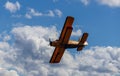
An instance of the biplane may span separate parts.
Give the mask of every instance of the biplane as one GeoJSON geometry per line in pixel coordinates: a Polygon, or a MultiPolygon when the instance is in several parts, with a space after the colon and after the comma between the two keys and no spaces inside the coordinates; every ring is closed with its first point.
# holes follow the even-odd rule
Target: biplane
{"type": "Polygon", "coordinates": [[[64,53],[65,49],[70,48],[77,48],[77,51],[79,51],[83,49],[84,47],[84,46],[88,45],[87,40],[86,42],[88,35],[88,33],[83,33],[82,37],[77,41],[71,40],[69,40],[73,29],[72,26],[74,19],[73,17],[69,16],[67,17],[65,22],[61,33],[59,39],[54,41],[50,41],[50,46],[54,46],[55,48],[55,49],[52,56],[50,60],[50,63],[59,63],[64,53]]]}

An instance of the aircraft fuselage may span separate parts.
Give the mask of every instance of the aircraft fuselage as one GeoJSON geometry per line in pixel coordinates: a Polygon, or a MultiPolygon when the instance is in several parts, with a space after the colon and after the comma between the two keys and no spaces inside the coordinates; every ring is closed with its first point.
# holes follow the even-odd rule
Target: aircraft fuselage
{"type": "Polygon", "coordinates": [[[80,45],[78,41],[69,40],[67,44],[65,44],[62,42],[58,40],[56,40],[51,42],[50,41],[50,45],[56,47],[58,46],[66,48],[76,48],[80,46],[84,46],[86,45],[87,43],[85,45],[81,44],[83,45],[80,45]]]}

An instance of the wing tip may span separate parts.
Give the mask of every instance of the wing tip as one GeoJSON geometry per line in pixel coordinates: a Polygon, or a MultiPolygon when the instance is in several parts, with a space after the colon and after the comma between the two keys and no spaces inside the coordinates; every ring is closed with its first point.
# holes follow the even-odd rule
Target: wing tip
{"type": "Polygon", "coordinates": [[[53,64],[56,63],[60,63],[58,62],[50,62],[49,63],[53,64]]]}
{"type": "Polygon", "coordinates": [[[69,19],[73,19],[74,21],[74,17],[70,16],[67,16],[67,20],[69,17],[69,19]]]}
{"type": "Polygon", "coordinates": [[[54,64],[55,63],[59,63],[61,61],[52,60],[52,58],[49,62],[49,63],[54,64]]]}
{"type": "Polygon", "coordinates": [[[90,33],[84,32],[83,34],[88,36],[89,34],[90,33]]]}

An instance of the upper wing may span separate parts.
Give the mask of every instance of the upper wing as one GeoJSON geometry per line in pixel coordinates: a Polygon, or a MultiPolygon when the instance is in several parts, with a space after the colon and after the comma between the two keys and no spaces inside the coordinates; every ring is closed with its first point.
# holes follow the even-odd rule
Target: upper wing
{"type": "Polygon", "coordinates": [[[68,27],[70,28],[71,27],[72,29],[72,24],[74,20],[74,18],[69,16],[67,17],[65,22],[61,33],[59,39],[61,41],[64,39],[66,31],[68,27]]]}
{"type": "Polygon", "coordinates": [[[84,46],[84,44],[88,37],[88,33],[84,33],[82,36],[82,37],[79,41],[79,48],[78,46],[77,51],[82,50],[84,46]]]}
{"type": "Polygon", "coordinates": [[[68,27],[65,33],[65,35],[63,39],[63,44],[62,42],[61,46],[55,48],[55,49],[51,58],[50,63],[59,63],[64,53],[65,49],[65,45],[64,44],[68,43],[68,41],[70,37],[72,30],[73,29],[68,27]]]}
{"type": "Polygon", "coordinates": [[[50,63],[59,63],[64,53],[65,49],[65,45],[63,45],[68,43],[73,27],[72,29],[72,24],[74,20],[74,18],[72,17],[67,17],[63,28],[60,36],[59,40],[61,43],[62,44],[58,47],[56,47],[51,58],[50,63]]]}

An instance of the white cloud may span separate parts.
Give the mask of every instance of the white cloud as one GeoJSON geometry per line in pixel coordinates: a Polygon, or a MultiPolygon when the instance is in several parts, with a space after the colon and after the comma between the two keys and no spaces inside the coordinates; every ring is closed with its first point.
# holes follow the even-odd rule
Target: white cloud
{"type": "Polygon", "coordinates": [[[27,13],[25,15],[26,18],[31,19],[33,15],[34,16],[40,16],[44,15],[40,12],[34,10],[33,8],[29,8],[27,13]]]}
{"type": "Polygon", "coordinates": [[[53,0],[54,3],[60,1],[58,0],[53,0]]]}
{"type": "Polygon", "coordinates": [[[106,5],[112,7],[120,7],[120,0],[96,0],[101,4],[106,5]]]}
{"type": "Polygon", "coordinates": [[[15,13],[16,11],[20,10],[20,6],[21,6],[19,2],[17,0],[16,3],[13,3],[9,1],[8,0],[5,4],[5,8],[11,12],[11,13],[15,13]]]}
{"type": "Polygon", "coordinates": [[[47,16],[54,17],[55,15],[53,11],[51,10],[49,10],[47,14],[44,15],[47,16]]]}
{"type": "Polygon", "coordinates": [[[1,68],[0,69],[0,76],[19,76],[16,71],[12,70],[8,70],[1,68]]]}
{"type": "Polygon", "coordinates": [[[4,41],[7,41],[11,39],[12,38],[8,35],[7,34],[4,38],[4,41]]]}
{"type": "Polygon", "coordinates": [[[0,51],[0,68],[3,69],[4,67],[5,71],[6,72],[2,72],[0,71],[0,75],[2,76],[6,76],[7,74],[11,74],[11,76],[40,76],[38,75],[45,76],[88,76],[109,76],[113,75],[113,76],[117,75],[119,76],[120,74],[120,64],[119,66],[120,60],[120,48],[116,47],[112,47],[110,46],[106,47],[102,47],[96,46],[97,47],[92,47],[89,49],[83,50],[79,55],[79,52],[75,52],[74,57],[70,52],[66,50],[64,54],[60,63],[58,64],[50,64],[49,61],[52,54],[54,50],[55,49],[49,46],[48,47],[49,42],[49,38],[53,37],[56,39],[57,37],[53,35],[58,32],[57,31],[55,27],[51,27],[33,26],[19,26],[21,27],[16,27],[12,29],[11,33],[14,37],[13,39],[15,40],[12,44],[7,42],[1,42],[0,51]],[[17,74],[22,74],[20,75],[17,74]]]}
{"type": "Polygon", "coordinates": [[[80,0],[84,5],[88,5],[90,1],[91,0],[80,0]]]}
{"type": "Polygon", "coordinates": [[[30,14],[26,13],[25,16],[26,18],[31,19],[32,17],[30,14]]]}
{"type": "Polygon", "coordinates": [[[5,42],[5,41],[9,41],[11,38],[5,31],[0,34],[0,39],[5,42]]]}
{"type": "Polygon", "coordinates": [[[0,50],[4,49],[4,51],[8,50],[10,46],[9,45],[7,42],[0,42],[0,50]]]}
{"type": "Polygon", "coordinates": [[[93,2],[95,1],[100,4],[105,5],[111,7],[120,7],[120,0],[79,0],[85,5],[91,4],[90,3],[90,1],[94,1],[93,2]]]}
{"type": "Polygon", "coordinates": [[[41,12],[34,10],[36,9],[31,8],[30,7],[25,15],[26,18],[31,19],[33,18],[31,17],[38,17],[42,16],[55,17],[62,17],[62,12],[58,9],[53,10],[49,10],[46,12],[41,12]]]}
{"type": "MultiPolygon", "coordinates": [[[[84,4],[86,6],[89,4],[91,0],[63,0],[69,4],[73,4],[75,2],[76,4],[76,2],[84,4]]],[[[61,0],[53,0],[54,3],[59,1],[61,0]]]]}
{"type": "Polygon", "coordinates": [[[19,18],[23,16],[19,14],[14,15],[16,14],[13,15],[10,17],[19,18]]]}
{"type": "Polygon", "coordinates": [[[62,15],[62,11],[58,9],[53,10],[55,11],[56,15],[58,15],[58,17],[61,17],[62,15]]]}
{"type": "MultiPolygon", "coordinates": [[[[100,3],[98,4],[105,5],[111,7],[120,7],[120,0],[65,0],[68,2],[66,3],[76,2],[80,2],[84,4],[86,6],[90,4],[90,1],[92,3],[93,2],[100,3]]],[[[53,2],[56,2],[60,0],[58,0],[53,0],[53,2]]]]}
{"type": "Polygon", "coordinates": [[[58,17],[62,17],[62,11],[58,9],[54,9],[56,10],[49,10],[47,14],[45,14],[46,16],[55,17],[55,16],[58,17]]]}
{"type": "Polygon", "coordinates": [[[81,36],[82,35],[82,31],[79,29],[75,31],[72,31],[72,36],[81,36]]]}

